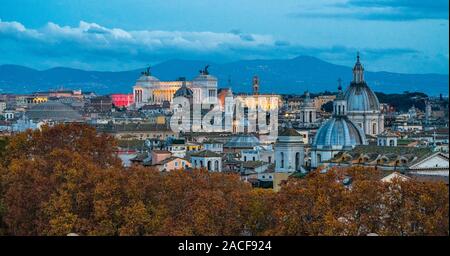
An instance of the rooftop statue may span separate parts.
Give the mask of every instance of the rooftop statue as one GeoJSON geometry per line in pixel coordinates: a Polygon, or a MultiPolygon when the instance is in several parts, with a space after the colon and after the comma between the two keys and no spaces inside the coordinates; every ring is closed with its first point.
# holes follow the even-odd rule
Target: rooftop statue
{"type": "Polygon", "coordinates": [[[209,75],[209,71],[208,70],[210,66],[211,65],[206,65],[204,69],[202,70],[200,70],[200,74],[205,75],[209,75]]]}
{"type": "Polygon", "coordinates": [[[144,72],[141,72],[141,74],[147,76],[151,76],[151,66],[148,66],[144,72]]]}

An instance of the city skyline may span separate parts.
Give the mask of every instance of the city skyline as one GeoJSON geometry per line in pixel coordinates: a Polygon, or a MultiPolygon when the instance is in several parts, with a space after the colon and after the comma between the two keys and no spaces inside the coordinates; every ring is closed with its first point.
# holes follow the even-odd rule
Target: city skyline
{"type": "MultiPolygon", "coordinates": [[[[323,246],[291,240],[303,236],[449,236],[449,37],[448,1],[376,0],[85,0],[0,0],[0,236],[142,236],[146,251],[163,251],[171,255],[204,254],[219,255],[258,254],[276,255],[280,250],[303,251],[305,243],[319,252],[323,246]]],[[[137,246],[121,246],[117,243],[111,247],[101,243],[101,251],[123,248],[129,255],[137,246]]],[[[42,245],[48,252],[53,245],[42,245]]]]}
{"type": "Polygon", "coordinates": [[[316,3],[289,1],[278,3],[247,1],[243,3],[236,1],[217,1],[213,5],[207,1],[133,1],[125,6],[124,1],[47,1],[21,0],[21,8],[17,8],[17,1],[2,1],[0,13],[0,45],[4,50],[0,58],[0,64],[14,64],[43,69],[60,66],[93,70],[117,71],[134,69],[149,64],[154,64],[172,59],[205,60],[221,63],[238,60],[261,59],[285,59],[303,55],[313,56],[332,63],[350,66],[357,50],[371,63],[370,71],[390,71],[404,73],[435,73],[448,74],[448,1],[436,1],[429,3],[418,3],[406,1],[320,1],[316,3]]]}

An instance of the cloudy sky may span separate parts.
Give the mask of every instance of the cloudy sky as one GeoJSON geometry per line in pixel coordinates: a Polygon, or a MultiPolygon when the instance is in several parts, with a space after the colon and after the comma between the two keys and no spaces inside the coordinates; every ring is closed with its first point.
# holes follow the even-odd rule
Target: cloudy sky
{"type": "Polygon", "coordinates": [[[269,59],[290,58],[300,55],[311,55],[336,64],[353,65],[356,51],[360,51],[367,70],[378,71],[382,70],[406,73],[449,73],[449,29],[448,0],[419,1],[411,0],[245,0],[40,0],[0,0],[0,64],[18,64],[40,69],[62,66],[95,70],[122,70],[133,69],[171,59],[191,59],[224,62],[246,59],[269,59]]]}

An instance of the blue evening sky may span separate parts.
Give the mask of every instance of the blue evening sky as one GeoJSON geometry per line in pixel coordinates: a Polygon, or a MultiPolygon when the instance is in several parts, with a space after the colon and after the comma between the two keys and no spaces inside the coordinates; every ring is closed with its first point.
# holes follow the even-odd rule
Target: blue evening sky
{"type": "Polygon", "coordinates": [[[38,0],[0,0],[0,64],[18,64],[40,69],[62,66],[95,70],[122,70],[139,68],[145,65],[172,59],[192,59],[225,62],[243,59],[269,59],[290,58],[300,55],[311,55],[336,64],[353,65],[356,52],[360,50],[366,69],[376,71],[380,70],[407,73],[439,73],[448,74],[449,65],[449,44],[448,0],[419,1],[403,0],[248,0],[38,0]]]}

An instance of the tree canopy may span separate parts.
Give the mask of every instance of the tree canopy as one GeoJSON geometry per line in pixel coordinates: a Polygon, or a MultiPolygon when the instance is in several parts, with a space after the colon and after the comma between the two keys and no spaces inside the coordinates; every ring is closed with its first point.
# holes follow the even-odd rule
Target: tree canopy
{"type": "Polygon", "coordinates": [[[234,174],[212,173],[202,170],[185,170],[162,172],[146,167],[123,168],[116,154],[116,143],[113,138],[103,134],[97,134],[94,129],[85,125],[71,124],[48,127],[15,135],[5,141],[0,153],[0,235],[66,235],[73,232],[82,235],[255,235],[366,235],[373,232],[382,235],[449,235],[448,216],[449,205],[448,188],[445,184],[395,180],[389,184],[381,182],[377,170],[360,167],[313,172],[301,178],[290,178],[277,193],[270,190],[254,189],[234,174]],[[350,177],[352,182],[343,182],[350,177]]]}

